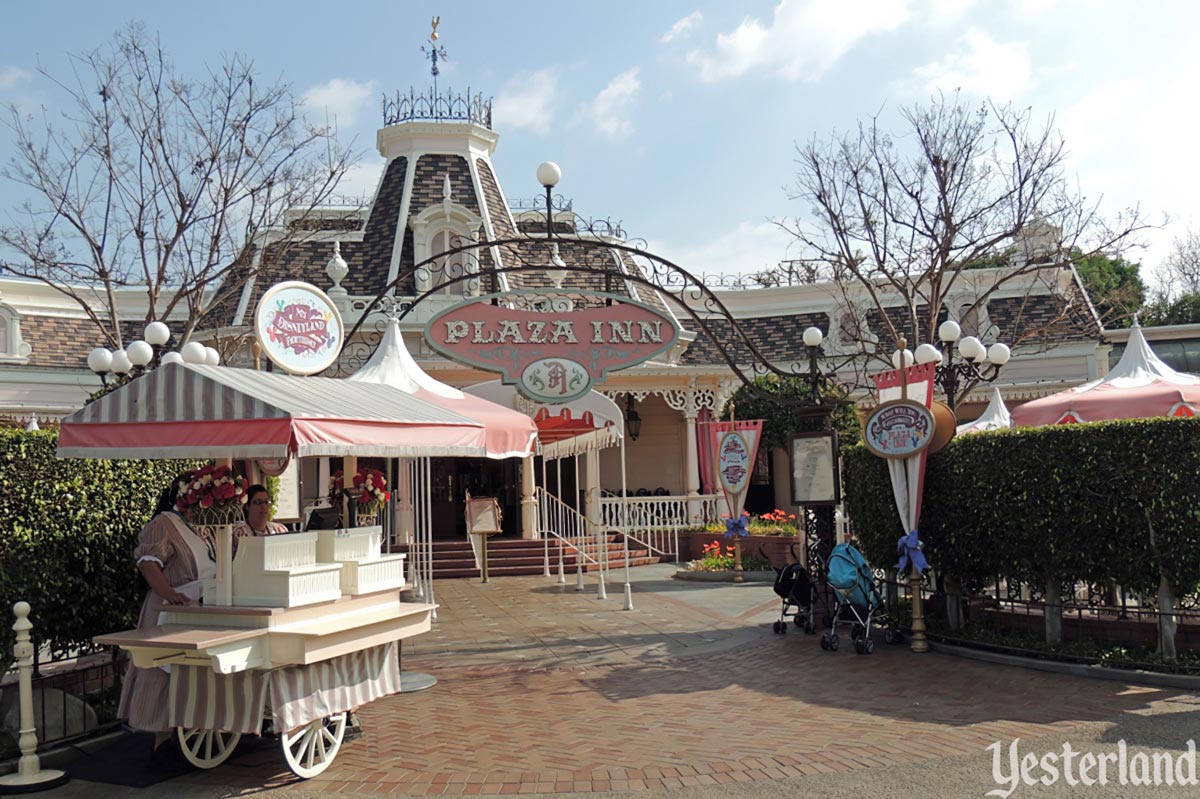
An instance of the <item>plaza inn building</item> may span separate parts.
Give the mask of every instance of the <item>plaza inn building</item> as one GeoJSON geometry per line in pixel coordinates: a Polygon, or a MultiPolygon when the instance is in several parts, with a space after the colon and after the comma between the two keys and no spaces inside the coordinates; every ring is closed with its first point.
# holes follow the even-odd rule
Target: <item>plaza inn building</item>
{"type": "MultiPolygon", "coordinates": [[[[530,175],[507,176],[507,191],[491,161],[501,135],[491,127],[490,104],[470,96],[438,113],[409,94],[409,103],[387,103],[375,144],[384,164],[375,192],[367,201],[292,217],[287,237],[272,231],[259,239],[227,279],[245,282],[239,293],[208,311],[194,337],[219,351],[226,366],[254,367],[252,320],[260,296],[279,281],[302,280],[322,288],[341,310],[347,331],[355,327],[367,307],[385,290],[405,312],[400,324],[409,350],[426,373],[457,388],[495,379],[496,375],[441,358],[427,344],[422,333],[430,319],[476,291],[468,281],[439,287],[454,266],[413,272],[414,266],[468,242],[480,264],[512,270],[496,275],[498,293],[548,287],[546,203],[521,199],[542,189],[530,175]]],[[[719,348],[680,305],[679,292],[657,291],[630,279],[647,275],[636,257],[625,251],[577,245],[574,238],[623,245],[626,235],[617,225],[585,223],[572,202],[558,201],[551,220],[563,263],[591,269],[563,274],[561,286],[628,297],[674,318],[682,329],[676,344],[661,357],[612,374],[595,389],[613,399],[637,427],[627,424],[627,486],[631,495],[693,517],[718,513],[710,472],[700,464],[702,422],[717,416],[741,384],[719,348]]],[[[986,342],[1018,343],[996,383],[1009,406],[1104,375],[1112,347],[1072,269],[1048,265],[1008,283],[970,313],[980,287],[995,283],[996,269],[967,272],[941,312],[986,342]]],[[[88,351],[103,343],[100,333],[75,302],[45,284],[0,277],[0,415],[11,424],[50,423],[80,407],[101,382],[87,367],[88,351]]],[[[762,288],[723,288],[715,281],[708,284],[734,321],[715,317],[706,322],[716,341],[731,342],[736,323],[770,361],[781,365],[808,364],[802,331],[814,325],[826,333],[822,352],[833,361],[877,342],[880,353],[893,350],[881,312],[851,288],[815,283],[762,288]]],[[[507,536],[536,537],[520,507],[531,481],[521,471],[540,468],[535,459],[494,461],[435,458],[433,476],[435,537],[462,538],[464,492],[500,498],[507,536]]],[[[619,452],[611,449],[585,454],[563,477],[562,496],[590,497],[621,490],[619,452]]],[[[786,450],[760,452],[748,505],[753,513],[790,507],[790,470],[786,450]]],[[[343,352],[342,375],[366,360],[388,321],[381,305],[365,320],[343,352]]],[[[146,318],[144,289],[120,289],[117,300],[122,320],[146,318]]],[[[981,385],[959,405],[960,421],[976,417],[991,396],[991,385],[981,385]]],[[[328,477],[304,475],[302,504],[323,492],[328,477]]],[[[861,386],[864,369],[878,370],[859,361],[840,376],[861,386]]],[[[696,292],[682,293],[702,318],[708,306],[696,292]]],[[[125,343],[141,337],[141,321],[124,323],[125,343]]],[[[749,353],[733,345],[726,354],[740,365],[749,353]]],[[[1175,339],[1198,331],[1169,331],[1175,339]]]]}

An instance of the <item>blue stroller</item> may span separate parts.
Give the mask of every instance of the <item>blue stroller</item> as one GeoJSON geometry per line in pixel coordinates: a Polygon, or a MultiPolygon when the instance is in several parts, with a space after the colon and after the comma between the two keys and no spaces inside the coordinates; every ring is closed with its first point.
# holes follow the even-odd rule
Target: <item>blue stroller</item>
{"type": "Polygon", "coordinates": [[[835,651],[839,649],[840,641],[837,631],[839,626],[850,626],[856,652],[867,656],[874,651],[874,643],[870,637],[872,625],[886,624],[884,639],[886,643],[900,643],[903,639],[901,633],[896,629],[885,608],[878,582],[871,568],[862,554],[850,543],[842,543],[833,548],[828,561],[827,582],[834,591],[835,603],[830,630],[822,635],[820,643],[823,650],[835,651]]]}

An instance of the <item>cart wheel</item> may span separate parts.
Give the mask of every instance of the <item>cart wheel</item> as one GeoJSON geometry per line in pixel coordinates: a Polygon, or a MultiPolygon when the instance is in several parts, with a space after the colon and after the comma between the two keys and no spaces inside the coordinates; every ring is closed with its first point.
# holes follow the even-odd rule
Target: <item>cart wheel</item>
{"type": "Polygon", "coordinates": [[[177,727],[176,734],[183,756],[193,765],[202,769],[211,769],[221,764],[231,755],[240,739],[241,733],[204,729],[193,729],[177,727]]]}
{"type": "Polygon", "coordinates": [[[874,651],[874,644],[872,640],[868,638],[862,640],[863,650],[863,654],[867,655],[871,655],[874,651]]]}
{"type": "Polygon", "coordinates": [[[835,633],[830,635],[829,640],[829,649],[832,651],[838,651],[840,644],[840,640],[838,635],[835,633]]]}
{"type": "Polygon", "coordinates": [[[345,731],[347,715],[344,711],[312,722],[291,732],[285,732],[280,737],[285,758],[292,771],[302,778],[307,779],[319,775],[329,767],[341,746],[345,731]]]}

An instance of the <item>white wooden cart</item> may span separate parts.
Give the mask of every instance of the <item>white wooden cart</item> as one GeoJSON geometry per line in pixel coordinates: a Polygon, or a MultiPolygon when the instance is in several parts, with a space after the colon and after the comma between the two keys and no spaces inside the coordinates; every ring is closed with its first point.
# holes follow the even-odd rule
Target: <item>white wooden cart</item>
{"type": "MultiPolygon", "coordinates": [[[[308,779],[327,769],[341,747],[349,710],[400,690],[397,646],[401,640],[430,630],[435,603],[399,601],[405,582],[405,555],[383,555],[380,526],[241,538],[236,559],[232,556],[232,527],[216,527],[217,577],[203,585],[203,604],[163,607],[156,626],[96,636],[95,643],[127,649],[138,667],[170,670],[169,714],[185,757],[199,768],[214,768],[229,757],[242,734],[278,733],[285,759],[295,774],[308,779]]],[[[145,375],[64,419],[58,448],[61,457],[122,458],[214,458],[228,464],[231,458],[342,456],[348,473],[353,473],[357,456],[417,458],[486,455],[484,424],[387,386],[172,363],[145,375]]]]}

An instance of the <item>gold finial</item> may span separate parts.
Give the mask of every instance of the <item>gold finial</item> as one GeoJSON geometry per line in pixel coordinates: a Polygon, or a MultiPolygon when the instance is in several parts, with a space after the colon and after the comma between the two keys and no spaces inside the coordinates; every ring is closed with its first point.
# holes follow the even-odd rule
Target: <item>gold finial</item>
{"type": "Polygon", "coordinates": [[[430,40],[436,42],[438,38],[437,28],[440,23],[440,16],[436,16],[432,18],[432,31],[431,35],[430,40]]]}

